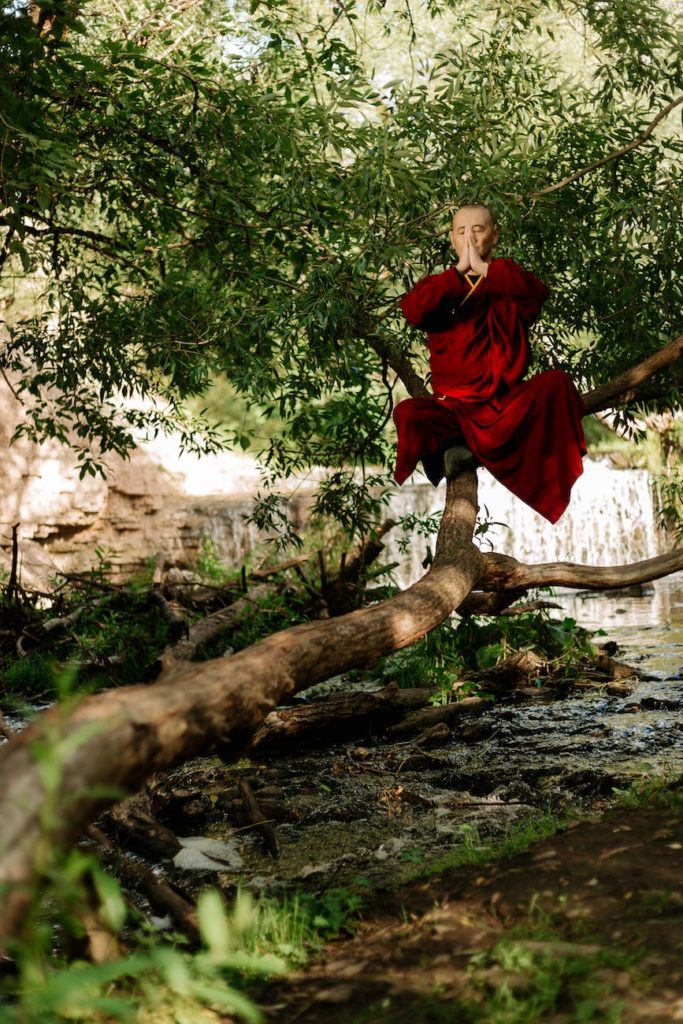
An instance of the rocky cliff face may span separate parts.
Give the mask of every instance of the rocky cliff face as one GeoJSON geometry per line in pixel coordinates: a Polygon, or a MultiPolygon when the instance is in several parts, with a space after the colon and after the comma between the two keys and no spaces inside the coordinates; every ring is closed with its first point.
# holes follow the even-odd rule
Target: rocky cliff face
{"type": "Polygon", "coordinates": [[[108,455],[106,479],[88,477],[80,480],[75,455],[56,441],[37,446],[23,439],[11,445],[10,438],[23,413],[21,407],[4,381],[0,381],[0,446],[3,468],[0,486],[0,570],[10,570],[13,524],[19,524],[21,578],[25,585],[41,586],[57,571],[82,571],[96,564],[95,548],[104,550],[115,572],[130,573],[160,555],[173,565],[192,565],[208,539],[215,554],[229,564],[238,565],[259,540],[256,530],[243,521],[259,482],[258,468],[251,457],[230,453],[200,459],[182,453],[172,437],[139,446],[128,460],[108,455]]]}

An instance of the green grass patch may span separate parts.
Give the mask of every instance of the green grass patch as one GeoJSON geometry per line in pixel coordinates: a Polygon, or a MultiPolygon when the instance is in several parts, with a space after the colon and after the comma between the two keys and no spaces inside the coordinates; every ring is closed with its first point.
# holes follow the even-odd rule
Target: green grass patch
{"type": "Polygon", "coordinates": [[[460,841],[456,847],[444,855],[420,865],[411,877],[413,879],[429,877],[451,870],[470,865],[482,865],[511,858],[526,850],[535,843],[551,837],[565,829],[569,823],[569,819],[545,812],[509,825],[502,837],[498,839],[483,839],[474,825],[461,825],[458,836],[460,841]]]}
{"type": "Polygon", "coordinates": [[[460,1024],[534,1024],[554,1020],[575,1024],[618,1024],[624,1017],[625,1004],[617,991],[617,978],[620,982],[624,972],[631,972],[638,958],[617,948],[598,949],[587,953],[580,943],[573,953],[571,944],[556,934],[545,941],[535,940],[533,930],[529,938],[506,938],[491,949],[474,955],[468,964],[469,984],[455,994],[446,991],[398,997],[388,996],[374,1002],[349,1019],[349,1024],[448,1024],[456,1020],[460,1024]]]}
{"type": "Polygon", "coordinates": [[[245,951],[258,956],[273,955],[281,958],[290,968],[302,964],[327,941],[352,932],[358,921],[363,902],[363,896],[343,888],[332,888],[318,895],[302,892],[280,899],[263,897],[253,904],[253,919],[249,930],[243,935],[242,944],[245,951]]]}
{"type": "Polygon", "coordinates": [[[617,949],[606,949],[584,954],[579,946],[575,955],[571,949],[571,943],[547,941],[530,943],[519,939],[505,939],[490,951],[474,957],[470,964],[473,985],[480,990],[482,1000],[471,1007],[471,1020],[501,1024],[530,1024],[551,1019],[555,1014],[564,1013],[566,1021],[617,1024],[621,1021],[625,1007],[622,1001],[616,998],[610,972],[628,970],[635,962],[634,956],[617,949]]]}
{"type": "Polygon", "coordinates": [[[53,662],[43,654],[33,653],[24,658],[9,663],[0,673],[0,678],[5,695],[35,700],[54,697],[57,689],[57,676],[53,662]]]}
{"type": "Polygon", "coordinates": [[[658,808],[668,810],[675,810],[683,807],[683,778],[672,774],[665,774],[658,776],[646,774],[635,779],[626,788],[614,788],[612,792],[616,799],[616,806],[628,808],[658,808]]]}

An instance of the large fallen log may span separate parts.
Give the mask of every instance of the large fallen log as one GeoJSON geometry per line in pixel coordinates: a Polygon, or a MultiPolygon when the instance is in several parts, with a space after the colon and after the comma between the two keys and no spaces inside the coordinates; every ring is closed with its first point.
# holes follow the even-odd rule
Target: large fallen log
{"type": "Polygon", "coordinates": [[[332,695],[324,699],[292,708],[278,709],[270,713],[255,733],[248,749],[249,753],[262,753],[285,749],[299,748],[310,745],[321,746],[331,743],[339,743],[361,735],[372,735],[399,721],[409,711],[426,705],[432,691],[424,687],[399,689],[394,682],[375,692],[344,692],[332,695]]]}
{"type": "MultiPolygon", "coordinates": [[[[229,659],[217,659],[197,665],[183,662],[169,668],[154,685],[132,687],[91,696],[71,711],[58,706],[40,717],[32,726],[0,748],[0,886],[5,900],[0,935],[11,936],[19,931],[33,884],[47,875],[56,847],[73,842],[99,812],[126,792],[138,789],[149,774],[218,747],[230,758],[240,751],[269,712],[290,694],[413,643],[446,619],[485,575],[487,590],[524,589],[549,583],[573,587],[613,587],[657,578],[683,567],[683,553],[678,552],[635,566],[595,569],[558,563],[535,567],[483,555],[472,543],[477,509],[475,472],[468,471],[449,483],[434,562],[426,576],[396,598],[335,618],[307,623],[270,636],[229,659]]],[[[641,364],[583,399],[588,413],[633,396],[645,380],[681,356],[683,336],[641,364]]],[[[392,357],[388,361],[409,384],[411,394],[424,393],[424,386],[404,356],[392,357]]]]}
{"type": "Polygon", "coordinates": [[[91,696],[70,713],[55,707],[0,750],[0,884],[6,889],[0,934],[10,935],[19,930],[32,884],[45,874],[56,847],[73,842],[100,812],[126,792],[138,788],[152,771],[167,769],[182,760],[218,748],[231,758],[242,748],[268,713],[288,696],[330,676],[362,666],[391,651],[412,644],[445,619],[471,589],[483,572],[484,558],[472,542],[477,510],[476,473],[469,471],[449,483],[434,564],[428,574],[408,590],[388,601],[335,618],[303,624],[270,636],[233,657],[196,664],[180,663],[164,673],[154,685],[130,687],[91,696]]]}

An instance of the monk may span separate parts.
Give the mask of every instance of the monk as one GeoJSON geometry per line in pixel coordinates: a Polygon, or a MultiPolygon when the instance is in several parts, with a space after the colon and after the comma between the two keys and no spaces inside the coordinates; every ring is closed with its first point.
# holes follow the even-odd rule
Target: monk
{"type": "Polygon", "coordinates": [[[528,328],[538,317],[549,290],[535,276],[508,259],[492,256],[500,231],[486,205],[465,205],[454,214],[450,239],[458,259],[454,267],[422,279],[401,301],[402,312],[411,324],[427,332],[433,395],[426,398],[410,398],[398,404],[393,412],[399,438],[395,479],[401,485],[422,460],[427,476],[435,486],[444,475],[450,478],[467,468],[481,464],[510,491],[554,524],[569,504],[571,488],[583,470],[582,456],[587,452],[582,427],[583,405],[572,379],[561,370],[550,370],[524,380],[531,361],[528,328]]]}

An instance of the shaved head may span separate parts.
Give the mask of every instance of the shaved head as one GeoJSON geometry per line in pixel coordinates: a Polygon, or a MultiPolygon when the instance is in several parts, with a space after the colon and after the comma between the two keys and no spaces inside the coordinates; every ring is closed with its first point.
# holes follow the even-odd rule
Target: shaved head
{"type": "Polygon", "coordinates": [[[474,212],[479,211],[488,216],[488,219],[493,227],[497,222],[495,217],[491,209],[483,203],[472,203],[470,204],[465,204],[456,210],[453,215],[453,224],[460,213],[464,211],[469,211],[474,212]]]}
{"type": "Polygon", "coordinates": [[[454,214],[450,236],[452,245],[458,256],[459,261],[463,259],[472,244],[479,256],[486,262],[490,261],[493,248],[498,241],[500,233],[491,210],[485,204],[469,204],[461,207],[454,214]]]}

